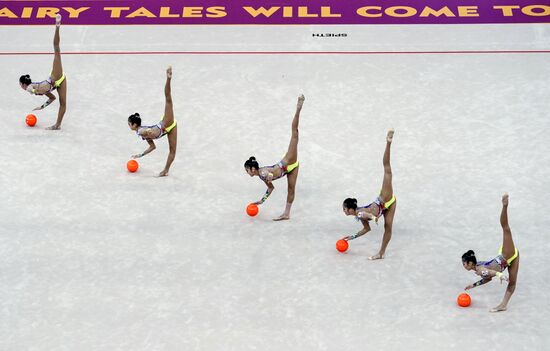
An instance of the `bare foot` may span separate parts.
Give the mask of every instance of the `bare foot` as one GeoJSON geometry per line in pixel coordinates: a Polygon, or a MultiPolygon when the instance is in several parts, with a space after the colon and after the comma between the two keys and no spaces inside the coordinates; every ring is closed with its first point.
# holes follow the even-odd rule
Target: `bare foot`
{"type": "Polygon", "coordinates": [[[379,253],[378,254],[371,256],[367,259],[371,260],[375,260],[382,259],[385,257],[379,253]]]}
{"type": "Polygon", "coordinates": [[[159,173],[159,177],[163,177],[168,175],[168,171],[167,170],[163,170],[163,171],[159,173]]]}
{"type": "Polygon", "coordinates": [[[55,20],[56,20],[55,25],[56,23],[56,27],[59,27],[61,23],[62,16],[59,14],[57,14],[55,20]]]}
{"type": "Polygon", "coordinates": [[[305,98],[303,94],[301,94],[298,98],[297,109],[301,109],[305,100],[305,98]]]}
{"type": "Polygon", "coordinates": [[[167,75],[167,76],[170,80],[172,77],[172,66],[169,66],[166,71],[167,75]]]}
{"type": "Polygon", "coordinates": [[[46,128],[46,130],[60,130],[60,126],[56,124],[54,125],[53,125],[49,127],[46,128]]]}
{"type": "Polygon", "coordinates": [[[510,194],[506,193],[502,196],[502,204],[505,206],[507,206],[509,202],[509,195],[510,194]]]}
{"type": "Polygon", "coordinates": [[[393,139],[394,131],[395,130],[391,129],[387,132],[387,142],[391,143],[393,139]]]}
{"type": "Polygon", "coordinates": [[[507,307],[505,306],[499,305],[491,309],[490,310],[489,312],[493,313],[497,312],[506,311],[507,309],[507,307]]]}
{"type": "Polygon", "coordinates": [[[277,221],[288,220],[290,219],[289,215],[283,214],[278,217],[273,219],[273,221],[277,221]]]}

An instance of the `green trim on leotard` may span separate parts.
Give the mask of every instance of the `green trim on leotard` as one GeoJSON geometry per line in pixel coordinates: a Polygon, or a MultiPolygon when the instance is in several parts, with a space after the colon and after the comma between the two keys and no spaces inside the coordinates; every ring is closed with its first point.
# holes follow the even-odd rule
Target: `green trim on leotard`
{"type": "Polygon", "coordinates": [[[390,206],[395,203],[396,199],[397,198],[393,195],[392,194],[392,198],[388,201],[384,203],[384,207],[385,209],[389,209],[390,206]]]}
{"type": "MultiPolygon", "coordinates": [[[[515,247],[515,252],[513,256],[511,258],[507,259],[507,263],[509,267],[516,258],[517,258],[519,253],[517,247],[515,247]]],[[[498,253],[501,255],[502,255],[502,253],[503,247],[501,246],[498,253]]]]}
{"type": "Polygon", "coordinates": [[[172,124],[169,127],[165,128],[166,134],[170,133],[171,130],[176,127],[177,123],[177,122],[175,119],[172,124]]]}
{"type": "Polygon", "coordinates": [[[286,173],[290,173],[299,166],[299,161],[296,161],[296,162],[287,166],[287,168],[286,173]]]}
{"type": "MultiPolygon", "coordinates": [[[[52,83],[54,88],[58,88],[63,82],[65,79],[65,75],[63,72],[62,75],[59,79],[52,83]]],[[[53,77],[51,77],[51,74],[54,72],[50,72],[50,79],[53,79],[53,77]]]]}

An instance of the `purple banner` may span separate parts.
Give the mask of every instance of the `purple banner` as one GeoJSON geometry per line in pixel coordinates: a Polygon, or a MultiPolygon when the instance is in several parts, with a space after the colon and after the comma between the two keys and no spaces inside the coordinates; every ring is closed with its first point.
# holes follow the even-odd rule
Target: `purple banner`
{"type": "Polygon", "coordinates": [[[0,1],[0,25],[25,25],[52,24],[55,14],[60,13],[64,16],[63,24],[92,25],[98,24],[117,25],[140,24],[172,24],[189,25],[204,24],[208,25],[225,24],[413,24],[457,24],[480,23],[550,23],[550,0],[425,0],[363,0],[178,0],[143,0],[139,1],[111,0],[102,1],[94,0],[84,0],[68,1],[60,0],[38,1],[16,1],[0,1]]]}

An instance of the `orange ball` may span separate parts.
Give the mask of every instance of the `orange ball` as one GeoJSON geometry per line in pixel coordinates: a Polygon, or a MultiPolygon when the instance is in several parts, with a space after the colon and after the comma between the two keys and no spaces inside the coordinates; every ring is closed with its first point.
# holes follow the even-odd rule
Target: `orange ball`
{"type": "Polygon", "coordinates": [[[470,296],[466,293],[462,293],[458,296],[457,300],[457,304],[462,307],[467,307],[470,305],[471,301],[471,300],[470,296]]]}
{"type": "Polygon", "coordinates": [[[250,216],[253,217],[257,215],[259,211],[259,209],[257,205],[253,203],[252,203],[248,205],[246,209],[246,213],[250,216]]]}
{"type": "Polygon", "coordinates": [[[37,122],[37,118],[34,114],[30,114],[26,116],[26,124],[31,127],[33,127],[37,122]]]}
{"type": "Polygon", "coordinates": [[[133,173],[137,171],[139,167],[139,165],[137,161],[135,160],[131,160],[127,162],[127,167],[128,171],[133,173]]]}
{"type": "Polygon", "coordinates": [[[340,252],[344,252],[348,249],[349,245],[347,241],[342,239],[341,239],[336,242],[336,249],[340,252]]]}

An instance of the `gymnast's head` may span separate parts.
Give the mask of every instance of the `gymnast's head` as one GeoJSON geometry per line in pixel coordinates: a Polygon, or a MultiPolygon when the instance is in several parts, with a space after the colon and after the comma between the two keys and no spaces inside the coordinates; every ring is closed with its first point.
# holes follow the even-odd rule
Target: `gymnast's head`
{"type": "Polygon", "coordinates": [[[466,270],[474,270],[477,263],[477,260],[475,256],[475,254],[473,250],[468,250],[467,252],[462,255],[462,261],[463,265],[466,270]]]}
{"type": "Polygon", "coordinates": [[[26,74],[28,75],[22,75],[19,80],[19,83],[22,89],[25,90],[29,87],[28,86],[32,83],[30,76],[30,75],[26,74]]]}
{"type": "Polygon", "coordinates": [[[353,198],[348,198],[344,200],[343,205],[343,210],[345,214],[345,215],[349,216],[350,215],[356,215],[357,205],[357,199],[353,198]]]}
{"type": "Polygon", "coordinates": [[[251,177],[255,176],[259,174],[259,165],[254,156],[251,156],[244,164],[245,170],[251,177]]]}
{"type": "Polygon", "coordinates": [[[128,117],[128,125],[130,128],[130,129],[135,131],[136,130],[141,126],[141,119],[139,113],[134,113],[128,117]]]}

